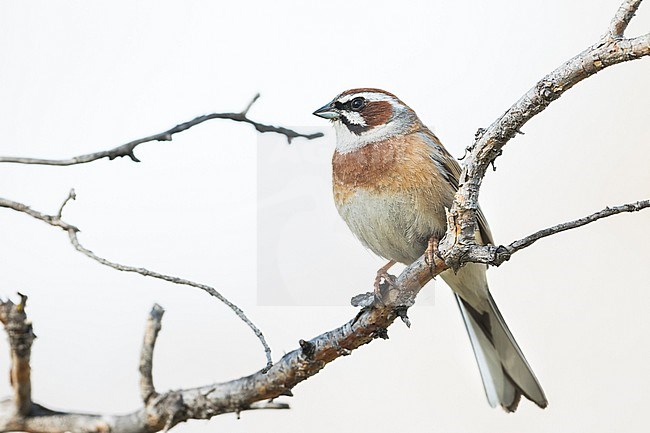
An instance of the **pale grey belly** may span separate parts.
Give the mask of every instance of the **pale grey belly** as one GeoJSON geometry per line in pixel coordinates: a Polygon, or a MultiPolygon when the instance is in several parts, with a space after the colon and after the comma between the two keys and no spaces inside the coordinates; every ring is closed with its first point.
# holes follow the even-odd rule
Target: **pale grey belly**
{"type": "Polygon", "coordinates": [[[381,257],[403,263],[410,264],[423,254],[427,246],[428,239],[433,235],[440,235],[444,233],[445,228],[438,212],[430,207],[426,213],[422,211],[422,203],[417,204],[413,196],[405,193],[388,195],[376,195],[360,189],[345,203],[337,206],[339,213],[355,236],[368,248],[381,257]]]}

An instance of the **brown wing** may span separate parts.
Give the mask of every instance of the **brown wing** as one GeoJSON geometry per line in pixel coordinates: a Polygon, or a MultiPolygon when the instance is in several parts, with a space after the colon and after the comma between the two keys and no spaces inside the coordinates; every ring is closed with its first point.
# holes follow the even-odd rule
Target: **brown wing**
{"type": "MultiPolygon", "coordinates": [[[[459,182],[459,178],[461,174],[461,170],[460,166],[454,157],[449,154],[440,141],[431,131],[424,127],[420,132],[432,148],[431,157],[441,170],[446,179],[456,192],[458,190],[459,182]]],[[[488,244],[494,244],[493,237],[486,219],[480,207],[478,207],[477,218],[478,226],[481,237],[483,243],[488,244]]]]}

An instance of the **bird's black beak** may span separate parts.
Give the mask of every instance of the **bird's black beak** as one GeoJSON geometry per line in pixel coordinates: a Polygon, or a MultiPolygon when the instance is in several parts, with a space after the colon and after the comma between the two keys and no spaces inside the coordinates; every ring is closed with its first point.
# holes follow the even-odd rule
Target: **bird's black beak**
{"type": "Polygon", "coordinates": [[[340,116],[340,111],[335,107],[334,100],[313,112],[314,115],[327,119],[334,120],[338,119],[340,116]]]}

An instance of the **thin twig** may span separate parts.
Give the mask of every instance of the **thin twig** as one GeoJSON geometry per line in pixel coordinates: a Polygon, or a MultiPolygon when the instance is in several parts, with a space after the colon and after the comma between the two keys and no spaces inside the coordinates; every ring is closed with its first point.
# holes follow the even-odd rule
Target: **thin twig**
{"type": "Polygon", "coordinates": [[[157,397],[153,379],[153,355],[156,342],[161,326],[161,322],[164,314],[164,310],[160,305],[155,304],[149,314],[145,331],[141,352],[139,369],[140,373],[140,383],[141,397],[145,404],[152,398],[157,397]]]}
{"type": "Polygon", "coordinates": [[[257,93],[247,105],[241,113],[242,115],[246,116],[250,109],[253,105],[260,97],[261,96],[260,93],[257,93]]]}
{"type": "Polygon", "coordinates": [[[57,218],[60,220],[62,217],[62,213],[65,207],[70,200],[75,200],[76,198],[76,193],[74,189],[71,189],[69,192],[67,197],[62,204],[57,214],[57,218]]]}
{"type": "Polygon", "coordinates": [[[18,157],[0,157],[0,163],[9,163],[32,164],[59,166],[66,166],[87,163],[104,158],[112,159],[128,156],[133,162],[141,162],[134,154],[135,148],[141,144],[154,141],[171,141],[174,135],[189,129],[204,122],[214,119],[226,119],[250,124],[260,133],[272,132],[284,135],[289,143],[295,138],[304,138],[309,140],[322,137],[323,133],[303,134],[287,128],[264,124],[254,121],[247,117],[248,112],[253,104],[257,101],[260,95],[258,93],[241,113],[214,113],[197,117],[187,122],[182,123],[166,131],[132,141],[109,150],[86,154],[66,159],[49,159],[18,157]]]}
{"type": "Polygon", "coordinates": [[[485,245],[480,245],[472,246],[468,251],[465,259],[470,262],[481,263],[497,266],[508,260],[516,252],[530,246],[537,241],[543,238],[565,231],[583,226],[601,219],[621,213],[628,212],[635,212],[645,209],[650,208],[650,200],[642,200],[634,203],[624,204],[619,206],[609,207],[584,217],[571,221],[562,223],[536,232],[521,239],[514,241],[507,246],[485,245]]]}
{"type": "Polygon", "coordinates": [[[189,286],[201,289],[212,296],[216,298],[231,309],[254,333],[260,341],[263,346],[267,363],[265,369],[271,368],[272,362],[271,350],[262,332],[245,314],[241,309],[212,287],[204,284],[181,278],[152,271],[142,267],[136,267],[125,265],[110,261],[97,255],[80,244],[77,234],[80,230],[75,226],[65,222],[59,217],[55,215],[48,215],[33,210],[24,204],[0,198],[0,206],[18,211],[29,215],[50,225],[61,228],[67,232],[70,240],[75,249],[90,258],[104,265],[120,271],[136,273],[142,275],[170,282],[176,284],[189,286]]]}
{"type": "Polygon", "coordinates": [[[511,254],[529,246],[538,240],[564,231],[580,227],[598,220],[604,218],[621,213],[628,212],[636,212],[650,207],[650,200],[643,200],[636,202],[613,207],[609,207],[585,217],[573,221],[562,223],[546,229],[541,230],[522,239],[513,242],[507,247],[511,254]]]}

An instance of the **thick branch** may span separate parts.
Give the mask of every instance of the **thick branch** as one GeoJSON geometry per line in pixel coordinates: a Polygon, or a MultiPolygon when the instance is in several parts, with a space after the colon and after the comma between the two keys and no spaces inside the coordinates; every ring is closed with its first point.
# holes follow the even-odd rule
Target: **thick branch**
{"type": "Polygon", "coordinates": [[[59,227],[67,232],[71,243],[76,250],[101,264],[120,271],[136,273],[142,275],[170,282],[176,284],[189,286],[201,289],[217,299],[227,306],[252,330],[263,345],[267,361],[267,369],[272,365],[271,351],[261,330],[247,317],[243,311],[214,288],[205,284],[195,282],[185,279],[152,271],[142,267],[136,267],[125,265],[110,261],[97,255],[79,243],[77,234],[80,230],[75,226],[65,222],[60,217],[66,203],[72,198],[76,197],[72,189],[61,207],[57,215],[48,215],[33,210],[24,204],[0,198],[0,206],[18,211],[24,213],[55,227],[59,227]]]}
{"type": "Polygon", "coordinates": [[[13,390],[13,399],[8,403],[12,408],[6,412],[0,415],[0,419],[8,414],[14,417],[25,417],[30,411],[32,406],[31,395],[31,375],[30,360],[32,343],[35,337],[31,324],[27,319],[24,309],[27,301],[27,296],[20,294],[21,301],[16,305],[10,300],[0,301],[0,319],[8,335],[11,353],[11,366],[10,377],[13,390]]]}
{"type": "MultiPolygon", "coordinates": [[[[161,394],[149,393],[144,407],[127,415],[104,415],[54,411],[34,403],[28,417],[0,417],[0,432],[16,430],[39,433],[85,432],[89,431],[119,433],[147,433],[159,431],[190,419],[208,419],[220,414],[262,409],[288,409],[288,404],[266,401],[281,396],[292,396],[291,389],[301,382],[316,374],[329,363],[340,357],[349,355],[353,350],[377,338],[388,339],[387,328],[398,317],[405,318],[405,310],[413,304],[420,289],[434,276],[446,269],[446,264],[436,257],[434,266],[429,266],[423,257],[403,271],[392,286],[384,288],[383,302],[363,309],[357,316],[342,326],[307,341],[301,340],[300,348],[286,354],[267,371],[261,370],[249,376],[226,382],[161,394]]],[[[156,328],[160,324],[161,312],[156,312],[156,306],[150,315],[145,335],[144,350],[153,352],[156,328]]],[[[144,389],[153,390],[150,371],[142,375],[145,386],[141,388],[144,398],[144,389]]],[[[0,414],[6,414],[2,403],[0,403],[0,414]]],[[[150,362],[145,360],[146,368],[150,368],[150,362]]],[[[144,360],[144,354],[141,358],[141,367],[144,360]]]]}
{"type": "MultiPolygon", "coordinates": [[[[623,62],[637,59],[650,54],[650,33],[633,39],[613,39],[608,36],[602,38],[599,42],[580,53],[560,66],[541,80],[485,130],[479,130],[476,140],[465,159],[460,180],[460,186],[448,216],[448,231],[440,246],[441,252],[450,266],[456,269],[466,262],[469,250],[475,247],[476,215],[480,187],[487,169],[501,153],[505,144],[517,134],[526,122],[539,113],[574,85],[607,67],[623,62]]],[[[618,23],[616,28],[623,29],[640,2],[626,0],[613,22],[618,23]]]]}
{"type": "Polygon", "coordinates": [[[187,122],[182,123],[166,131],[138,139],[108,150],[78,156],[66,159],[48,159],[17,157],[0,157],[0,163],[38,164],[42,165],[65,166],[87,163],[105,158],[112,160],[118,157],[128,156],[133,162],[140,162],[134,153],[136,147],[144,143],[155,141],[172,141],[173,135],[187,130],[204,122],[215,119],[226,119],[250,124],[260,133],[272,132],[284,135],[289,143],[295,138],[305,138],[309,140],[322,137],[322,133],[305,134],[286,128],[263,124],[252,120],[247,117],[248,111],[259,97],[258,93],[241,113],[215,113],[197,117],[187,122]]]}

